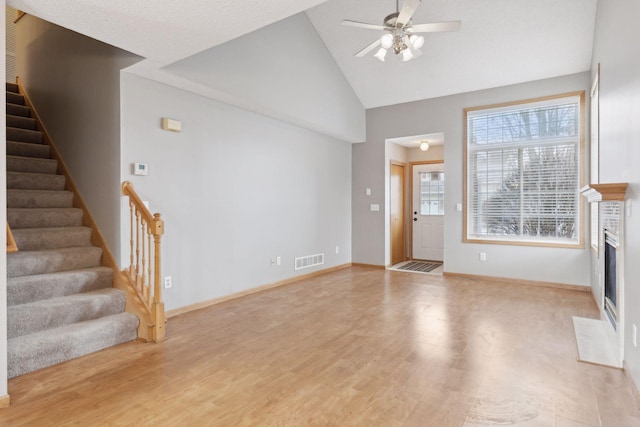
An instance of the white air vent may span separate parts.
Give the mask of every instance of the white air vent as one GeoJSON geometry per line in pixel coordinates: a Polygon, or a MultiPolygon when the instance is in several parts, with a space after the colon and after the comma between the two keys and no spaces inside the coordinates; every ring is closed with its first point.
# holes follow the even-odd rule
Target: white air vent
{"type": "Polygon", "coordinates": [[[324,254],[317,254],[313,255],[295,258],[295,270],[297,270],[311,267],[324,264],[324,254]]]}

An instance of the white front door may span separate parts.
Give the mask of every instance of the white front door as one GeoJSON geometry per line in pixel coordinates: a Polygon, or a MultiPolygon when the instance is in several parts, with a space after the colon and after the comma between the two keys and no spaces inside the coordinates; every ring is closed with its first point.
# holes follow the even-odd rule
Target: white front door
{"type": "Polygon", "coordinates": [[[412,259],[443,261],[444,231],[444,163],[413,165],[412,222],[412,259]]]}

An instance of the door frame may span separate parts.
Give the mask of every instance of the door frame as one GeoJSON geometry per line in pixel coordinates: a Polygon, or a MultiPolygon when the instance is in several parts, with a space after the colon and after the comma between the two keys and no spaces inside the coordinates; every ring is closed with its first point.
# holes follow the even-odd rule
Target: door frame
{"type": "Polygon", "coordinates": [[[407,188],[406,184],[407,178],[407,167],[406,163],[394,160],[391,160],[389,164],[389,214],[389,261],[390,265],[393,265],[392,255],[393,253],[393,242],[391,230],[392,224],[391,205],[392,201],[391,184],[390,186],[391,178],[391,170],[392,166],[399,166],[403,168],[402,197],[402,204],[404,212],[403,225],[403,261],[407,260],[407,209],[407,188]]]}
{"type": "Polygon", "coordinates": [[[437,164],[442,164],[444,169],[444,159],[440,160],[431,160],[412,162],[409,163],[409,183],[410,205],[410,209],[408,213],[408,220],[411,225],[409,235],[409,259],[413,260],[413,229],[414,223],[411,218],[412,218],[412,212],[414,212],[413,195],[413,186],[414,166],[420,165],[437,164]]]}

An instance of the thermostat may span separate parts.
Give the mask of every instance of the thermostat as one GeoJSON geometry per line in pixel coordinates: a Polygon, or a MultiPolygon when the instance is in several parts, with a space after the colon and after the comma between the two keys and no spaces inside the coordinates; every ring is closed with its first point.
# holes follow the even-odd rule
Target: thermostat
{"type": "Polygon", "coordinates": [[[148,164],[142,163],[134,163],[134,171],[134,175],[144,175],[144,176],[148,175],[148,164]]]}

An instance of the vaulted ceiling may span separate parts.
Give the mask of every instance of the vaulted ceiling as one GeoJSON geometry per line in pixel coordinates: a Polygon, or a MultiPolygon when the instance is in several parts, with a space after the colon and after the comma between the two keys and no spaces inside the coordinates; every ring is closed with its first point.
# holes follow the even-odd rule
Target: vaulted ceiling
{"type": "MultiPolygon", "coordinates": [[[[142,56],[158,69],[232,40],[305,10],[313,26],[363,106],[370,108],[501,86],[586,71],[590,68],[594,26],[597,0],[423,0],[412,19],[414,23],[460,20],[463,24],[460,32],[426,34],[422,57],[404,63],[389,54],[385,63],[376,60],[371,54],[363,58],[355,58],[353,54],[382,35],[377,31],[341,26],[340,22],[345,19],[381,24],[384,17],[396,9],[395,0],[272,0],[157,0],[152,3],[126,0],[103,1],[99,0],[9,0],[8,4],[41,18],[142,56]]],[[[266,43],[264,47],[276,57],[288,54],[266,43]]]]}
{"type": "Polygon", "coordinates": [[[355,58],[354,54],[382,35],[377,31],[341,26],[340,21],[346,19],[382,25],[384,17],[396,10],[395,0],[330,0],[307,11],[308,16],[365,108],[369,108],[443,96],[582,72],[590,69],[597,0],[454,0],[423,0],[413,17],[413,24],[458,20],[462,22],[461,32],[425,34],[425,43],[421,57],[403,63],[398,56],[388,55],[385,63],[373,58],[374,51],[365,58],[355,58]]]}

